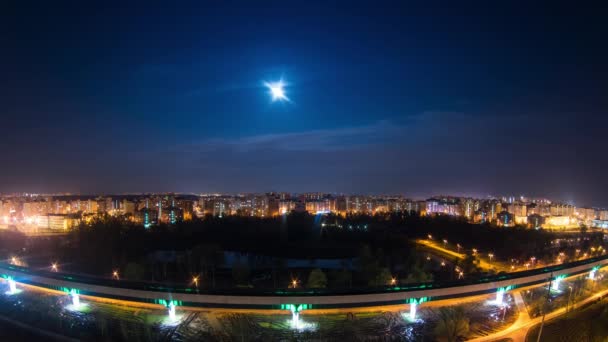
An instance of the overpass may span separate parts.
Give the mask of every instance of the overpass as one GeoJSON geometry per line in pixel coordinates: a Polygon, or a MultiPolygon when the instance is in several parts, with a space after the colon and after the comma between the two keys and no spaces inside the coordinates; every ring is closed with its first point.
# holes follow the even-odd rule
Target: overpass
{"type": "Polygon", "coordinates": [[[554,285],[562,278],[591,272],[607,265],[608,256],[602,256],[559,265],[512,273],[443,283],[439,282],[412,284],[371,289],[337,291],[333,290],[274,290],[240,289],[219,291],[207,290],[198,292],[196,288],[170,284],[107,279],[83,275],[59,273],[27,268],[0,262],[0,276],[5,279],[11,279],[15,282],[68,293],[77,293],[88,296],[142,303],[166,305],[171,304],[178,306],[236,309],[285,309],[299,304],[306,309],[318,309],[368,307],[414,303],[418,304],[430,300],[439,300],[505,292],[514,289],[554,281],[554,285]]]}

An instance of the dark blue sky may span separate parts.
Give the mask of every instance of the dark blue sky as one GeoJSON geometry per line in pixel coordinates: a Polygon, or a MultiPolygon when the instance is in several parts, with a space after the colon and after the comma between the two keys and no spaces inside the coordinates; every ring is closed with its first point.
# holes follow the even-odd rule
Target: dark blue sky
{"type": "Polygon", "coordinates": [[[57,191],[86,192],[177,191],[198,192],[275,191],[387,192],[418,196],[440,193],[485,195],[500,194],[547,196],[587,205],[608,206],[606,115],[608,87],[607,9],[520,3],[501,7],[455,6],[453,1],[420,8],[399,2],[338,2],[330,7],[307,2],[180,2],[180,6],[133,6],[41,1],[36,5],[2,8],[0,70],[0,146],[1,150],[0,191],[57,191]],[[271,103],[263,82],[282,78],[288,82],[289,103],[271,103]]]}

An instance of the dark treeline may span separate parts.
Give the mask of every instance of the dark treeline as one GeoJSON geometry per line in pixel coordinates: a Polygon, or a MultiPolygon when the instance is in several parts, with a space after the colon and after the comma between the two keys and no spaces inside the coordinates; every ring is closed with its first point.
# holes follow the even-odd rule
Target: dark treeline
{"type": "MultiPolygon", "coordinates": [[[[418,251],[414,240],[432,235],[437,242],[447,238],[450,248],[460,243],[463,252],[470,254],[472,247],[482,252],[492,251],[499,260],[528,259],[531,255],[549,260],[561,252],[574,253],[574,249],[595,246],[602,242],[602,233],[582,232],[580,243],[557,248],[551,243],[558,235],[551,232],[521,228],[501,228],[488,225],[471,224],[463,219],[445,216],[423,217],[406,213],[381,214],[372,216],[354,215],[343,217],[331,215],[317,216],[301,213],[293,213],[285,216],[266,218],[236,216],[216,217],[211,216],[173,225],[158,225],[147,229],[120,217],[104,217],[74,229],[60,241],[38,246],[29,245],[29,250],[39,254],[45,249],[48,257],[61,262],[62,270],[111,277],[112,270],[119,270],[122,278],[137,280],[187,282],[194,276],[200,276],[200,287],[231,287],[237,285],[263,287],[284,287],[296,279],[298,286],[325,287],[380,286],[393,282],[419,282],[435,280],[454,280],[453,269],[438,267],[437,260],[426,260],[427,253],[418,251]],[[341,267],[329,269],[315,263],[315,259],[328,259],[341,258],[341,267]],[[311,260],[308,267],[288,267],[287,260],[293,258],[311,260]],[[225,251],[229,251],[238,258],[228,265],[225,251]]],[[[4,254],[21,253],[23,242],[21,238],[13,236],[9,244],[0,236],[0,247],[5,246],[4,254]]],[[[479,273],[475,258],[470,256],[456,264],[470,277],[479,273]]]]}

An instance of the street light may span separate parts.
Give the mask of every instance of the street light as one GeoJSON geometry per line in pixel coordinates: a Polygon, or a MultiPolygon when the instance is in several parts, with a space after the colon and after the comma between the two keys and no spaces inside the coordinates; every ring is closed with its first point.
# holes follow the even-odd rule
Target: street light
{"type": "Polygon", "coordinates": [[[117,280],[119,280],[119,272],[116,270],[114,270],[112,274],[112,277],[117,280]]]}
{"type": "Polygon", "coordinates": [[[393,277],[390,282],[391,285],[395,285],[396,283],[396,278],[393,277]]]}
{"type": "Polygon", "coordinates": [[[570,312],[569,311],[570,299],[571,299],[572,291],[572,286],[568,286],[568,287],[570,291],[569,290],[569,295],[567,304],[566,313],[570,312]]]}
{"type": "Polygon", "coordinates": [[[51,268],[52,271],[57,272],[58,272],[58,267],[57,263],[52,263],[51,268]]]}
{"type": "Polygon", "coordinates": [[[457,246],[458,254],[460,252],[461,246],[458,242],[457,244],[457,246]]]}
{"type": "Polygon", "coordinates": [[[292,283],[292,287],[295,288],[297,287],[298,280],[297,279],[293,279],[291,283],[292,283]]]}
{"type": "Polygon", "coordinates": [[[473,255],[476,255],[478,251],[476,248],[473,248],[472,251],[473,251],[473,255]]]}
{"type": "Polygon", "coordinates": [[[199,278],[198,276],[194,276],[193,278],[193,282],[198,289],[198,282],[199,278]]]}
{"type": "Polygon", "coordinates": [[[429,240],[432,240],[432,236],[433,235],[429,234],[427,236],[429,240]]]}
{"type": "Polygon", "coordinates": [[[494,254],[493,253],[489,253],[489,255],[488,255],[491,262],[494,256],[494,254]]]}

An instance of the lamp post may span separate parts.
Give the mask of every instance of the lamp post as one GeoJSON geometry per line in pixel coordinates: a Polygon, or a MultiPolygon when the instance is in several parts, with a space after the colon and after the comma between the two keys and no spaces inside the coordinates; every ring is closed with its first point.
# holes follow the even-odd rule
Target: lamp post
{"type": "Polygon", "coordinates": [[[573,286],[568,286],[570,291],[569,292],[568,300],[566,309],[566,313],[568,314],[570,310],[569,311],[570,301],[571,297],[573,288],[571,287],[573,286]]]}

